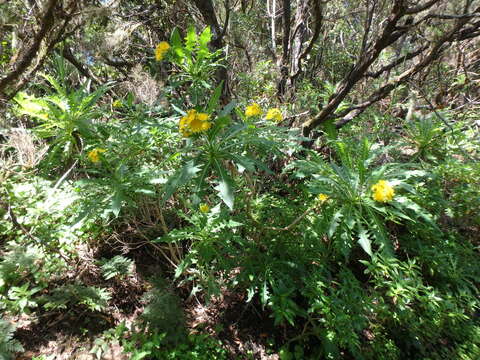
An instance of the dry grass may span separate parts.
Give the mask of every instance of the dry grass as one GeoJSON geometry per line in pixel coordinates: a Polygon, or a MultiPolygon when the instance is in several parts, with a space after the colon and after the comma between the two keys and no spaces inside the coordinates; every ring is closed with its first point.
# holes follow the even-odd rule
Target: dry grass
{"type": "Polygon", "coordinates": [[[47,151],[48,147],[45,143],[36,138],[31,132],[23,126],[12,128],[6,132],[7,140],[4,144],[0,144],[0,166],[7,169],[16,166],[20,166],[25,170],[29,170],[35,168],[41,160],[47,151]]]}
{"type": "Polygon", "coordinates": [[[128,91],[132,92],[135,96],[137,100],[151,107],[159,98],[160,91],[160,87],[157,81],[152,78],[148,73],[142,70],[141,65],[136,65],[132,70],[132,72],[130,76],[130,80],[126,83],[126,87],[128,91]]]}

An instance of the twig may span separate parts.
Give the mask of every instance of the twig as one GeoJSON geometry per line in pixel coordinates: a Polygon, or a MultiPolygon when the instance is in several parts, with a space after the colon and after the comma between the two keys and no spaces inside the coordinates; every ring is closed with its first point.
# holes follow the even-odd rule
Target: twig
{"type": "MultiPolygon", "coordinates": [[[[37,244],[39,244],[45,250],[46,243],[37,238],[33,235],[30,232],[24,225],[19,222],[10,205],[10,204],[0,199],[0,206],[4,208],[7,212],[13,225],[18,229],[22,231],[27,237],[37,244]]],[[[48,250],[58,254],[68,265],[69,259],[66,258],[58,249],[54,249],[48,244],[48,250]]]]}
{"type": "Polygon", "coordinates": [[[319,205],[317,204],[315,204],[315,205],[309,208],[303,213],[294,220],[291,224],[287,226],[282,228],[272,227],[265,227],[266,230],[283,231],[288,231],[292,229],[294,227],[307,215],[319,205]]]}

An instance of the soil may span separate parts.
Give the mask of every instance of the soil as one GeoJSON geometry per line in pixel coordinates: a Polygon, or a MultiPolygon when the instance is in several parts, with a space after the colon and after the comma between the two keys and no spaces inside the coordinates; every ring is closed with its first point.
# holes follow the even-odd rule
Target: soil
{"type": "MultiPolygon", "coordinates": [[[[113,328],[122,322],[129,324],[135,322],[145,307],[143,297],[147,290],[152,288],[153,284],[149,279],[166,273],[165,265],[158,262],[158,258],[147,249],[139,248],[125,255],[135,260],[136,266],[134,274],[123,280],[113,279],[107,282],[103,279],[93,258],[78,271],[75,278],[81,280],[84,285],[107,288],[112,296],[107,310],[103,312],[92,312],[80,307],[70,308],[64,311],[48,312],[37,312],[30,316],[26,315],[10,320],[18,325],[16,337],[23,345],[25,352],[17,357],[18,360],[30,359],[44,355],[46,359],[65,360],[125,360],[129,358],[118,343],[106,343],[99,358],[93,353],[99,348],[96,343],[104,331],[113,328]]],[[[225,291],[219,296],[209,300],[189,296],[190,290],[186,288],[174,288],[174,293],[178,296],[184,312],[187,331],[207,333],[221,340],[233,359],[246,359],[248,353],[249,359],[274,360],[279,359],[277,354],[268,354],[269,343],[281,341],[278,337],[279,330],[274,331],[273,320],[255,298],[247,304],[244,295],[225,291]]],[[[116,255],[104,249],[94,256],[98,258],[116,255]]],[[[164,276],[164,283],[168,283],[168,276],[164,276]]]]}

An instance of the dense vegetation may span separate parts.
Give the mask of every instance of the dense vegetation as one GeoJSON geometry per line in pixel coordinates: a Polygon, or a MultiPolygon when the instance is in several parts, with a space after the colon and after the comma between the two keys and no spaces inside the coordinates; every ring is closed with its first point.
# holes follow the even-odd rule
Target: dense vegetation
{"type": "Polygon", "coordinates": [[[334,0],[137,0],[133,1],[13,0],[0,3],[0,359],[377,359],[480,359],[479,259],[480,203],[480,62],[478,58],[480,1],[334,0]]]}

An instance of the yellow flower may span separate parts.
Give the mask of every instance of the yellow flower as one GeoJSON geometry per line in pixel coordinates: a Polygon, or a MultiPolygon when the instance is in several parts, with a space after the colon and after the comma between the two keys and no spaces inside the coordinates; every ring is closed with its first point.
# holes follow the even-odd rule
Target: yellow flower
{"type": "Polygon", "coordinates": [[[181,118],[179,124],[179,130],[181,134],[185,137],[189,137],[190,135],[189,130],[188,132],[187,120],[187,116],[185,116],[181,118]]]}
{"type": "Polygon", "coordinates": [[[97,163],[100,161],[100,153],[106,152],[106,150],[101,148],[96,148],[92,150],[87,154],[87,155],[90,161],[97,163]]]}
{"type": "Polygon", "coordinates": [[[281,111],[277,108],[273,108],[268,110],[266,117],[267,120],[273,120],[277,122],[281,122],[283,119],[283,117],[281,111]]]}
{"type": "Polygon", "coordinates": [[[198,120],[203,121],[207,121],[209,119],[209,115],[205,113],[198,113],[197,116],[198,120]]]}
{"type": "Polygon", "coordinates": [[[195,133],[198,133],[206,131],[213,125],[209,120],[209,115],[205,113],[198,113],[193,109],[187,112],[187,115],[181,118],[179,124],[179,130],[184,137],[188,137],[195,133]]]}
{"type": "Polygon", "coordinates": [[[260,106],[256,103],[254,103],[246,107],[245,112],[246,117],[249,117],[258,116],[262,114],[262,110],[260,106]]]}
{"type": "Polygon", "coordinates": [[[170,48],[170,46],[168,42],[164,41],[161,41],[157,46],[155,50],[155,55],[156,61],[161,61],[164,57],[164,56],[168,51],[170,48]]]}
{"type": "Polygon", "coordinates": [[[385,180],[380,180],[370,188],[373,192],[372,196],[375,201],[382,202],[387,202],[392,200],[395,194],[393,186],[387,181],[385,180]]]}
{"type": "Polygon", "coordinates": [[[118,108],[122,107],[122,102],[119,100],[115,100],[112,104],[112,105],[114,108],[118,108]]]}
{"type": "Polygon", "coordinates": [[[199,207],[200,211],[203,213],[208,213],[210,210],[209,206],[206,204],[201,204],[199,207]]]}
{"type": "Polygon", "coordinates": [[[321,203],[322,203],[326,202],[329,198],[329,196],[325,194],[322,193],[318,195],[317,198],[321,203]]]}

